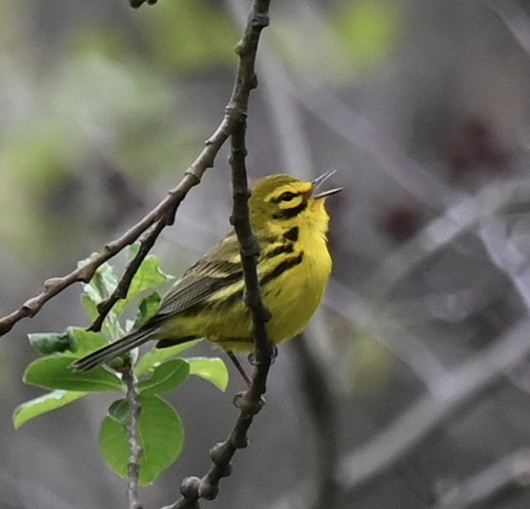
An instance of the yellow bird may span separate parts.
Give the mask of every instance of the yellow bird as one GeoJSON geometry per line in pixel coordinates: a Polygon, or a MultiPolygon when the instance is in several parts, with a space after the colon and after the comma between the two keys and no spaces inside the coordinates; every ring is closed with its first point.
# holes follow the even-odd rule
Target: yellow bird
{"type": "MultiPolygon", "coordinates": [[[[332,263],[327,240],[329,216],[325,208],[325,198],[339,192],[341,187],[318,193],[319,186],[335,173],[329,172],[312,181],[305,181],[286,174],[270,175],[258,181],[253,189],[249,203],[251,226],[262,250],[256,264],[263,301],[273,314],[266,327],[269,338],[275,343],[294,337],[303,330],[319,305],[331,271],[332,263]]],[[[157,341],[157,347],[165,347],[204,337],[229,352],[253,351],[250,313],[243,300],[244,283],[240,259],[239,245],[234,230],[226,236],[208,253],[191,266],[166,294],[157,313],[139,329],[75,362],[72,366],[78,370],[89,370],[151,340],[157,341]]]]}

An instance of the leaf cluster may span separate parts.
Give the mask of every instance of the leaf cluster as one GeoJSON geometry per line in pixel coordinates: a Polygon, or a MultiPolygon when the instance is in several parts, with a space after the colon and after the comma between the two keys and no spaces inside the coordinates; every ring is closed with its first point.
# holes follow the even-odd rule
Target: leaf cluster
{"type": "MultiPolygon", "coordinates": [[[[228,371],[222,359],[197,357],[181,359],[180,354],[197,344],[199,340],[159,350],[154,349],[139,357],[138,351],[132,351],[104,366],[85,372],[73,371],[70,366],[74,361],[122,337],[128,332],[140,326],[158,310],[162,298],[155,289],[172,279],[160,269],[158,259],[151,255],[144,260],[132,281],[126,298],[117,303],[103,322],[101,332],[93,332],[80,327],[69,327],[62,332],[28,334],[30,343],[42,356],[29,364],[25,371],[23,379],[25,383],[50,390],[43,395],[23,403],[16,408],[13,417],[14,426],[18,428],[32,419],[72,403],[93,393],[104,392],[116,392],[121,394],[109,407],[108,414],[102,421],[99,437],[100,451],[107,464],[120,476],[128,477],[129,447],[127,428],[130,422],[129,404],[125,396],[127,390],[120,371],[126,366],[131,366],[133,375],[137,379],[138,401],[141,408],[137,433],[141,450],[139,483],[150,484],[179,457],[184,443],[184,426],[176,409],[163,399],[162,394],[175,389],[186,381],[190,375],[201,377],[224,391],[228,383],[228,371]],[[133,304],[138,308],[134,320],[123,318],[133,304]]],[[[117,270],[109,264],[103,264],[90,282],[84,285],[81,300],[88,317],[93,321],[98,315],[98,305],[111,295],[119,281],[117,270]]]]}

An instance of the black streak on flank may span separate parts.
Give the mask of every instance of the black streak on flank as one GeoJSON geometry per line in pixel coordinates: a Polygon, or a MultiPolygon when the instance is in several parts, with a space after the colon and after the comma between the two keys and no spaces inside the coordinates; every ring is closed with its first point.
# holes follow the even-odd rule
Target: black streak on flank
{"type": "Polygon", "coordinates": [[[295,226],[284,233],[283,237],[287,240],[295,242],[298,240],[299,234],[299,228],[295,226]]]}
{"type": "Polygon", "coordinates": [[[298,206],[282,210],[282,211],[277,214],[274,214],[273,217],[274,219],[285,220],[290,219],[296,216],[307,208],[307,201],[302,201],[298,206]]]}
{"type": "Polygon", "coordinates": [[[293,244],[289,243],[278,246],[270,251],[265,253],[265,258],[268,259],[272,258],[278,255],[285,253],[291,253],[295,250],[293,244]]]}
{"type": "Polygon", "coordinates": [[[298,265],[302,262],[304,254],[302,250],[298,256],[288,258],[283,261],[276,266],[271,272],[267,274],[260,280],[260,284],[263,288],[269,281],[273,280],[281,275],[288,270],[298,265]]]}

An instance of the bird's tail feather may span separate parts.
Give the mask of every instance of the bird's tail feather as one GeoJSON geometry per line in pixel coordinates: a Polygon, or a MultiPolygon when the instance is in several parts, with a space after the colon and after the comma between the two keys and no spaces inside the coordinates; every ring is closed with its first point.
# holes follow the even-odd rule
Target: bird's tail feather
{"type": "Polygon", "coordinates": [[[79,371],[88,371],[125,353],[133,348],[139,346],[149,340],[156,328],[145,328],[134,332],[76,361],[72,365],[72,369],[79,371]]]}

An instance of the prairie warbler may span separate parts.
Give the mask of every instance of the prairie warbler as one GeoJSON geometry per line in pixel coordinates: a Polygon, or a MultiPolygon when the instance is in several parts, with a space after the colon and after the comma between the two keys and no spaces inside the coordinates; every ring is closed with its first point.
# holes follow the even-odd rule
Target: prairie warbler
{"type": "MultiPolygon", "coordinates": [[[[327,243],[329,217],[325,208],[325,198],[342,190],[337,188],[321,192],[316,191],[334,172],[329,172],[312,181],[306,181],[284,174],[271,175],[258,181],[252,192],[249,204],[251,225],[260,245],[261,251],[257,264],[262,297],[273,315],[267,325],[268,336],[275,343],[291,338],[301,332],[319,304],[331,271],[332,263],[327,243]]],[[[207,254],[190,267],[166,294],[157,313],[140,328],[121,339],[75,362],[72,367],[79,370],[89,370],[150,340],[156,340],[158,347],[166,347],[198,338],[205,337],[227,351],[251,351],[253,347],[250,313],[243,301],[244,284],[237,238],[233,231],[226,236],[207,254]]]]}

